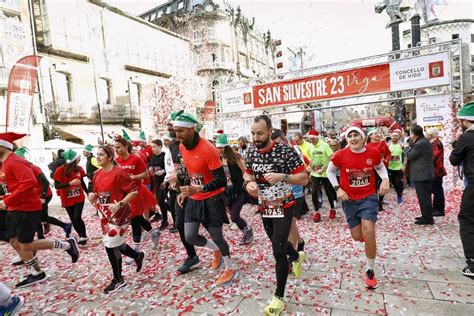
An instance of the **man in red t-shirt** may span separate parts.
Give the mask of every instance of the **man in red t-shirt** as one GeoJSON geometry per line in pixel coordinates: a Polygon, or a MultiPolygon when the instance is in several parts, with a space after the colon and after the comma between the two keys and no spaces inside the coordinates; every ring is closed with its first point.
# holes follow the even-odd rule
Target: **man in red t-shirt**
{"type": "Polygon", "coordinates": [[[377,220],[378,208],[378,198],[375,185],[376,179],[374,169],[382,179],[379,191],[380,195],[385,195],[389,189],[389,181],[388,174],[381,156],[380,152],[374,148],[364,146],[365,140],[365,134],[361,128],[357,126],[347,128],[346,135],[348,146],[336,152],[328,166],[328,178],[336,191],[338,200],[341,200],[347,223],[348,223],[353,239],[363,242],[365,241],[365,253],[367,258],[366,285],[367,289],[375,289],[377,285],[374,271],[376,251],[375,224],[377,220]],[[338,183],[336,173],[339,168],[340,172],[340,182],[338,183]]]}
{"type": "Polygon", "coordinates": [[[9,242],[29,268],[30,274],[23,280],[15,285],[18,287],[25,287],[43,281],[47,278],[45,272],[40,268],[38,259],[34,255],[34,251],[50,249],[61,249],[66,250],[71,257],[74,264],[79,258],[79,252],[76,240],[73,238],[69,238],[64,242],[57,240],[34,240],[37,226],[41,220],[41,211],[42,207],[39,194],[37,192],[37,181],[27,161],[12,153],[14,141],[25,136],[25,134],[10,133],[0,133],[0,159],[2,163],[1,175],[4,194],[1,198],[0,205],[0,209],[5,210],[9,213],[6,226],[9,231],[9,242]]]}
{"type": "Polygon", "coordinates": [[[216,284],[221,285],[230,283],[237,275],[237,269],[230,257],[229,245],[223,237],[222,228],[224,222],[228,223],[224,201],[224,192],[227,181],[221,159],[217,148],[208,141],[200,137],[197,130],[199,123],[195,117],[182,111],[172,114],[173,124],[177,139],[181,141],[179,148],[183,162],[187,170],[189,177],[189,182],[179,188],[181,192],[178,198],[178,204],[183,205],[184,199],[187,198],[185,209],[185,238],[187,242],[196,246],[208,248],[215,252],[211,268],[218,270],[223,258],[226,268],[223,274],[217,279],[216,284]],[[208,240],[199,234],[199,227],[201,223],[211,235],[212,240],[208,240]]]}

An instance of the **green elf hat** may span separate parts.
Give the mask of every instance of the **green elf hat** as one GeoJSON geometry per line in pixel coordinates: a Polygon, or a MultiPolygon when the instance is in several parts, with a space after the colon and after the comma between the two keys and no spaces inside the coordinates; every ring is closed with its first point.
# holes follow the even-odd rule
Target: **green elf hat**
{"type": "Polygon", "coordinates": [[[144,131],[140,131],[139,135],[138,140],[143,142],[147,142],[146,138],[145,133],[144,131]]]}
{"type": "Polygon", "coordinates": [[[80,158],[80,155],[75,151],[71,149],[67,150],[62,153],[63,158],[65,159],[67,164],[71,164],[72,163],[80,158]]]}
{"type": "Polygon", "coordinates": [[[122,137],[128,142],[131,142],[131,139],[127,132],[123,129],[122,130],[122,135],[123,133],[122,137]]]}
{"type": "Polygon", "coordinates": [[[367,129],[367,136],[369,136],[373,133],[379,130],[377,129],[379,128],[373,127],[371,127],[367,129]]]}
{"type": "Polygon", "coordinates": [[[92,153],[93,151],[93,146],[90,144],[88,144],[84,146],[83,151],[85,152],[92,153]]]}
{"type": "Polygon", "coordinates": [[[458,119],[463,119],[471,121],[474,121],[474,101],[472,101],[466,104],[459,110],[457,115],[458,119]]]}
{"type": "Polygon", "coordinates": [[[15,151],[15,153],[16,155],[24,159],[26,159],[26,154],[30,153],[29,152],[27,148],[25,147],[21,147],[19,148],[15,151]]]}
{"type": "Polygon", "coordinates": [[[227,135],[225,134],[220,134],[217,138],[216,142],[216,146],[217,148],[221,148],[225,147],[229,145],[227,135]]]}
{"type": "Polygon", "coordinates": [[[198,132],[202,129],[202,125],[199,122],[196,117],[189,113],[185,113],[184,111],[181,111],[177,112],[173,112],[170,116],[173,122],[173,126],[176,127],[191,128],[195,128],[198,132]]]}

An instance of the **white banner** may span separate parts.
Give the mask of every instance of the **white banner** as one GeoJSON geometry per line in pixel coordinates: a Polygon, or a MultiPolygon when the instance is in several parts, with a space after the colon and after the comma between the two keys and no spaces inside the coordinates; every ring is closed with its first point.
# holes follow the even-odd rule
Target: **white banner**
{"type": "Polygon", "coordinates": [[[390,75],[391,91],[395,91],[442,85],[448,85],[450,82],[450,66],[448,52],[440,53],[396,61],[390,62],[390,75]]]}
{"type": "Polygon", "coordinates": [[[424,128],[425,134],[430,128],[434,127],[438,128],[440,132],[439,134],[442,138],[446,136],[445,131],[451,117],[451,111],[449,103],[450,101],[450,95],[439,95],[435,96],[417,97],[416,100],[416,106],[417,124],[424,128]]]}
{"type": "Polygon", "coordinates": [[[9,130],[15,131],[17,133],[23,133],[27,134],[29,131],[29,127],[31,111],[33,97],[27,94],[11,92],[10,98],[11,102],[10,105],[10,110],[8,114],[8,126],[9,130]]]}
{"type": "Polygon", "coordinates": [[[223,114],[224,113],[253,110],[252,87],[246,87],[244,88],[240,88],[231,90],[221,91],[221,102],[223,114]]]}

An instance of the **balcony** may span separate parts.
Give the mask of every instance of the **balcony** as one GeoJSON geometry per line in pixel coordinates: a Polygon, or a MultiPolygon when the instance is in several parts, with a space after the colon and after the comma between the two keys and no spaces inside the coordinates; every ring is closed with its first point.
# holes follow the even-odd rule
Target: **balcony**
{"type": "Polygon", "coordinates": [[[9,87],[8,86],[9,69],[8,69],[4,67],[0,66],[0,89],[5,88],[9,87]]]}
{"type": "Polygon", "coordinates": [[[235,65],[233,63],[227,62],[202,62],[197,65],[197,69],[198,73],[199,74],[207,72],[220,71],[227,71],[231,72],[235,69],[235,65]]]}
{"type": "Polygon", "coordinates": [[[0,0],[0,11],[3,11],[5,15],[12,16],[19,16],[21,12],[21,1],[19,0],[0,0]]]}

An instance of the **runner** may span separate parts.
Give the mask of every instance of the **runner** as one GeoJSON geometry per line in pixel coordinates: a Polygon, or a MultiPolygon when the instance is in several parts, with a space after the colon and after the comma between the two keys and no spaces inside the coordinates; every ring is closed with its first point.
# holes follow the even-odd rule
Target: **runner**
{"type": "Polygon", "coordinates": [[[320,139],[318,131],[313,130],[309,130],[309,136],[312,140],[311,142],[313,145],[310,152],[310,157],[311,161],[310,166],[311,173],[312,197],[313,205],[315,209],[315,213],[313,216],[313,222],[321,222],[321,216],[319,212],[319,192],[323,186],[330,205],[329,215],[329,219],[334,219],[336,215],[335,206],[336,194],[329,181],[326,174],[327,167],[332,156],[333,152],[329,145],[324,140],[320,139]]]}
{"type": "Polygon", "coordinates": [[[239,215],[244,205],[248,203],[257,205],[258,201],[254,198],[250,197],[247,192],[243,188],[243,175],[245,171],[245,163],[243,157],[229,146],[227,135],[223,134],[216,139],[216,146],[218,149],[222,158],[227,181],[226,194],[226,206],[230,207],[231,221],[236,224],[243,234],[243,236],[238,245],[245,245],[251,243],[254,239],[252,227],[239,215]]]}
{"type": "Polygon", "coordinates": [[[229,246],[222,233],[222,227],[224,222],[228,223],[224,202],[224,191],[226,184],[225,172],[217,149],[208,141],[200,137],[197,130],[199,124],[194,116],[181,111],[173,114],[174,121],[173,123],[176,136],[181,142],[179,147],[183,162],[188,172],[190,181],[180,188],[181,193],[178,197],[178,202],[181,206],[186,198],[185,213],[185,237],[187,242],[196,246],[210,248],[214,253],[214,259],[211,265],[212,269],[218,270],[223,260],[225,265],[225,270],[216,282],[217,286],[230,283],[237,275],[237,269],[230,256],[229,246]],[[201,223],[211,235],[212,240],[208,240],[199,234],[199,227],[201,223]]]}
{"type": "Polygon", "coordinates": [[[66,251],[71,257],[73,263],[77,262],[79,256],[79,252],[76,240],[71,237],[64,242],[57,240],[34,240],[35,231],[37,226],[40,222],[41,214],[41,202],[39,196],[36,192],[37,182],[31,169],[28,162],[12,153],[14,141],[25,136],[25,134],[18,134],[10,132],[0,134],[0,159],[2,162],[2,186],[5,194],[0,202],[0,210],[7,210],[6,231],[3,235],[4,239],[8,240],[12,246],[18,253],[26,265],[30,272],[25,279],[15,285],[17,288],[31,285],[45,280],[47,277],[45,273],[40,267],[38,259],[34,255],[34,251],[50,249],[61,249],[66,251]]]}
{"type": "Polygon", "coordinates": [[[92,145],[88,144],[83,149],[83,154],[86,159],[87,159],[86,166],[86,174],[89,181],[87,187],[89,192],[93,192],[93,177],[95,172],[98,168],[97,160],[95,156],[94,158],[93,152],[93,148],[92,145]]]}
{"type": "MultiPolygon", "coordinates": [[[[165,193],[164,194],[167,207],[171,214],[173,221],[173,226],[169,227],[169,231],[173,233],[178,231],[176,223],[176,209],[175,211],[177,193],[176,189],[176,184],[172,187],[169,180],[172,176],[176,173],[173,158],[171,151],[171,146],[173,145],[179,156],[179,141],[177,145],[178,146],[174,145],[175,140],[169,131],[162,138],[165,165],[165,176],[163,184],[165,193]]],[[[172,130],[172,124],[167,126],[169,130],[170,126],[172,130]]]]}
{"type": "Polygon", "coordinates": [[[165,186],[163,185],[166,174],[165,165],[165,153],[162,151],[163,145],[162,141],[158,139],[152,141],[151,147],[153,152],[152,156],[148,163],[149,174],[152,175],[152,190],[155,194],[159,205],[162,216],[162,221],[159,230],[163,230],[169,226],[168,219],[168,206],[166,203],[166,193],[165,186]]]}
{"type": "MultiPolygon", "coordinates": [[[[366,147],[370,148],[374,148],[378,150],[381,154],[381,158],[386,168],[391,159],[390,151],[385,141],[383,140],[382,135],[379,129],[375,127],[372,127],[367,130],[367,134],[368,138],[366,147]]],[[[379,211],[383,211],[383,200],[384,196],[379,194],[379,211]]],[[[380,186],[381,180],[380,176],[376,173],[376,189],[378,190],[380,186]]]]}
{"type": "Polygon", "coordinates": [[[391,143],[389,147],[390,152],[391,156],[390,161],[388,166],[388,170],[390,181],[396,192],[397,196],[397,203],[400,204],[403,202],[403,163],[404,153],[402,145],[400,143],[401,131],[397,129],[391,132],[391,143]]]}
{"type": "Polygon", "coordinates": [[[79,236],[78,245],[85,246],[87,242],[86,226],[82,218],[82,214],[85,200],[85,193],[89,193],[84,182],[84,178],[86,174],[82,167],[78,166],[81,156],[73,150],[69,149],[61,154],[67,163],[57,168],[54,175],[55,187],[58,191],[62,205],[66,210],[74,228],[79,236]]]}
{"type": "Polygon", "coordinates": [[[101,169],[96,172],[94,176],[94,192],[89,195],[89,199],[99,212],[104,244],[113,272],[113,278],[111,282],[103,291],[107,294],[112,293],[127,285],[122,275],[122,254],[125,255],[135,261],[137,265],[136,272],[140,272],[143,268],[146,255],[144,251],[138,252],[125,243],[125,234],[130,223],[131,211],[130,202],[138,196],[137,189],[135,182],[130,178],[129,174],[116,165],[115,167],[114,156],[114,149],[110,146],[101,146],[98,151],[97,161],[101,169]]]}
{"type": "Polygon", "coordinates": [[[13,295],[8,287],[6,287],[4,283],[0,281],[0,315],[9,316],[15,315],[21,308],[24,304],[24,298],[20,296],[13,295]]]}
{"type": "Polygon", "coordinates": [[[284,309],[284,297],[289,268],[287,254],[293,264],[293,269],[302,263],[304,254],[296,252],[288,241],[289,234],[293,218],[294,207],[296,203],[292,193],[292,185],[307,185],[308,177],[302,160],[291,146],[284,144],[279,144],[271,141],[272,126],[270,118],[264,114],[254,118],[251,128],[251,135],[255,146],[248,149],[246,160],[246,170],[244,187],[251,196],[258,196],[263,226],[271,242],[276,265],[276,277],[277,287],[271,302],[264,310],[265,315],[279,315],[284,309]]]}
{"type": "MultiPolygon", "coordinates": [[[[151,233],[152,248],[155,249],[157,247],[160,235],[160,231],[157,229],[153,229],[150,222],[142,215],[147,211],[155,207],[157,202],[155,197],[145,186],[141,181],[149,176],[146,165],[142,159],[131,153],[131,144],[119,135],[115,140],[114,148],[117,155],[115,159],[119,166],[130,175],[130,177],[136,184],[138,195],[132,202],[131,221],[133,240],[133,247],[135,251],[139,252],[142,235],[142,228],[146,231],[151,233]]],[[[134,261],[129,258],[125,262],[130,264],[134,261]]]]}
{"type": "Polygon", "coordinates": [[[378,208],[378,198],[376,192],[374,169],[378,173],[382,180],[379,188],[380,195],[385,195],[389,189],[389,184],[387,171],[381,157],[380,152],[373,148],[364,146],[365,138],[365,134],[361,128],[357,126],[350,126],[346,132],[346,136],[348,143],[348,147],[340,150],[334,155],[328,167],[328,176],[330,181],[337,193],[338,200],[341,200],[346,219],[349,226],[352,238],[357,241],[365,242],[365,252],[367,260],[366,275],[366,287],[369,289],[374,289],[378,286],[374,271],[375,266],[376,248],[375,224],[377,220],[378,208]],[[337,170],[340,170],[340,181],[338,182],[336,174],[337,170]]]}

